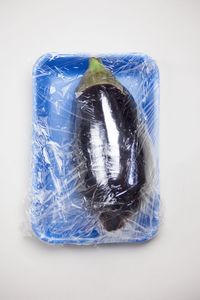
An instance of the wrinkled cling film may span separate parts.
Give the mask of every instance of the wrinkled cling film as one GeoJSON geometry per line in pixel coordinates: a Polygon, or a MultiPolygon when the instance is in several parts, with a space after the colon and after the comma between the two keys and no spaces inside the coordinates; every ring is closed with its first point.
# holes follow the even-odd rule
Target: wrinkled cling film
{"type": "Polygon", "coordinates": [[[29,211],[30,221],[33,232],[40,240],[54,244],[97,244],[101,243],[142,242],[150,239],[156,235],[159,224],[159,203],[158,138],[159,84],[159,76],[157,67],[154,61],[146,55],[137,54],[121,55],[100,55],[96,57],[92,57],[85,55],[62,55],[49,53],[43,56],[36,62],[33,71],[33,84],[34,96],[33,100],[32,189],[29,211]]]}

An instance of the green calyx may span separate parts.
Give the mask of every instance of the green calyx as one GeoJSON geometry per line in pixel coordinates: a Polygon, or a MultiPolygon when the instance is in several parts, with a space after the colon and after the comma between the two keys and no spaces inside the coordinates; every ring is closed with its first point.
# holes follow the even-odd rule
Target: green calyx
{"type": "Polygon", "coordinates": [[[106,68],[98,58],[92,57],[89,60],[89,64],[88,68],[83,77],[77,89],[76,94],[77,97],[81,95],[86,89],[95,85],[101,85],[110,84],[116,87],[122,91],[123,93],[123,87],[115,78],[112,74],[111,71],[106,68]]]}

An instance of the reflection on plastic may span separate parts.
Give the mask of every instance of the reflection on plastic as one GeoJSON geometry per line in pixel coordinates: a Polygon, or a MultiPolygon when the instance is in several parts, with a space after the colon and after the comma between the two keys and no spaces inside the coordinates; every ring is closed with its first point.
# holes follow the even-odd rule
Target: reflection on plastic
{"type": "Polygon", "coordinates": [[[122,56],[102,56],[98,59],[85,56],[59,55],[48,54],[40,59],[34,67],[33,158],[33,190],[30,208],[30,214],[33,231],[41,240],[58,244],[72,243],[77,244],[89,244],[119,242],[138,242],[148,240],[156,234],[158,227],[159,219],[158,144],[158,127],[157,120],[158,116],[159,96],[158,88],[159,80],[158,70],[153,60],[146,56],[137,54],[122,56]]]}

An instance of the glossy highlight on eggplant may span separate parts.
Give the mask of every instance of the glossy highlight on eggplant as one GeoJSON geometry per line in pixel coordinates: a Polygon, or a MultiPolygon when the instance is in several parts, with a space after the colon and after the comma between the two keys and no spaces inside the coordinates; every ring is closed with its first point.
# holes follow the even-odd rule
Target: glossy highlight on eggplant
{"type": "Polygon", "coordinates": [[[76,91],[76,107],[75,128],[76,148],[75,146],[76,167],[79,173],[81,184],[79,189],[84,198],[86,207],[93,213],[97,215],[104,229],[108,231],[114,231],[123,227],[133,215],[139,211],[141,205],[144,200],[144,188],[147,181],[146,170],[146,157],[143,140],[141,134],[138,109],[135,101],[131,95],[115,78],[109,70],[105,68],[101,62],[95,58],[91,58],[89,66],[81,81],[79,86],[76,91]]]}

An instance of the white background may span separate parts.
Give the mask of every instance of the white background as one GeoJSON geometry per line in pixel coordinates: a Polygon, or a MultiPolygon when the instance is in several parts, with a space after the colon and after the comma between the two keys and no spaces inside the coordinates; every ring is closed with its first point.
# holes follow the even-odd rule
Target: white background
{"type": "Polygon", "coordinates": [[[200,145],[200,1],[163,1],[103,0],[99,1],[77,0],[18,1],[0,0],[0,129],[0,234],[1,238],[0,251],[0,300],[110,300],[169,300],[196,300],[200,298],[200,145]],[[163,204],[162,224],[158,237],[144,245],[120,245],[92,247],[54,247],[48,246],[30,237],[25,237],[21,225],[24,219],[24,203],[28,196],[28,187],[30,182],[31,114],[32,93],[31,78],[32,65],[40,55],[52,51],[64,53],[75,52],[145,52],[156,60],[160,69],[161,81],[160,150],[161,164],[161,192],[163,204]]]}

